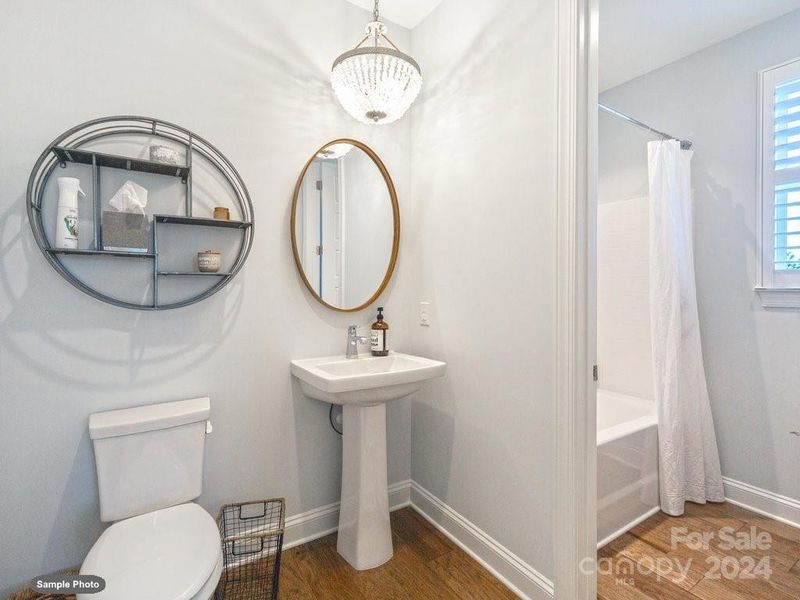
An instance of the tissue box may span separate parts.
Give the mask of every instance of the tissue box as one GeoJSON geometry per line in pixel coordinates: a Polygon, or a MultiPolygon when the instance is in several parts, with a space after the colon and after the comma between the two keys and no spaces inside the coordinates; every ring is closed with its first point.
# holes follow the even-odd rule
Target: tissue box
{"type": "Polygon", "coordinates": [[[103,211],[102,220],[102,234],[104,250],[146,253],[149,247],[149,221],[147,215],[136,213],[131,213],[112,211],[103,211]]]}

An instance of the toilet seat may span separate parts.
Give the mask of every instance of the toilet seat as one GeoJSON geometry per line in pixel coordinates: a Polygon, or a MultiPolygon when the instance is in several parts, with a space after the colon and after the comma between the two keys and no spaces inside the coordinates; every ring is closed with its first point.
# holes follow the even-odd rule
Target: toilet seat
{"type": "Polygon", "coordinates": [[[204,509],[193,503],[187,503],[123,520],[111,525],[95,543],[83,563],[80,573],[100,576],[106,580],[106,587],[102,592],[89,595],[78,595],[78,600],[139,600],[145,597],[157,600],[207,600],[214,591],[222,570],[222,558],[219,534],[215,521],[204,509]]]}

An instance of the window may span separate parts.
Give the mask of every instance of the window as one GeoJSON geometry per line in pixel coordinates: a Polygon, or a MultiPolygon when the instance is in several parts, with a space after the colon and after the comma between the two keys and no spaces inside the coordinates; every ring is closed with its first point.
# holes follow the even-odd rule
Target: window
{"type": "Polygon", "coordinates": [[[760,72],[760,120],[759,125],[760,167],[759,171],[761,219],[759,242],[761,256],[757,289],[765,306],[778,307],[800,307],[800,58],[760,72]]]}

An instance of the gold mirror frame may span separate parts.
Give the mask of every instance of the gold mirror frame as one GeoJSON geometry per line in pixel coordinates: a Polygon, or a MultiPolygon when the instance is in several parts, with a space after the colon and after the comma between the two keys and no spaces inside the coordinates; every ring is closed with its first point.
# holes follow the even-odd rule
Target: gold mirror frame
{"type": "Polygon", "coordinates": [[[341,138],[328,142],[315,151],[304,166],[298,178],[294,189],[291,210],[290,230],[293,255],[297,269],[306,287],[313,297],[323,305],[338,312],[355,312],[365,309],[375,302],[384,291],[392,277],[398,256],[400,235],[400,216],[396,190],[388,170],[378,155],[368,146],[362,142],[347,138],[341,138]],[[391,255],[385,276],[374,294],[365,302],[359,306],[351,308],[343,308],[331,305],[323,300],[310,283],[306,276],[297,247],[296,230],[296,219],[297,203],[303,180],[310,166],[319,153],[329,146],[335,144],[349,144],[360,149],[370,157],[381,173],[388,189],[392,205],[393,221],[393,239],[391,255]]]}

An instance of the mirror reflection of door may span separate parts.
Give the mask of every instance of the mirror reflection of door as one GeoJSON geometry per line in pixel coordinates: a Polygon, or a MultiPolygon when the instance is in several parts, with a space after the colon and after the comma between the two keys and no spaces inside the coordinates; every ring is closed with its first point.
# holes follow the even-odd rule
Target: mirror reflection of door
{"type": "Polygon", "coordinates": [[[391,267],[395,243],[395,217],[389,183],[373,158],[361,148],[348,143],[333,143],[320,150],[309,163],[302,177],[295,201],[295,250],[308,285],[323,302],[333,307],[349,310],[362,306],[376,293],[391,267]]]}
{"type": "Polygon", "coordinates": [[[306,276],[316,292],[325,302],[337,306],[341,305],[342,299],[342,220],[340,179],[339,175],[340,165],[337,159],[317,157],[311,164],[303,181],[300,196],[302,201],[298,203],[300,246],[306,276]]]}

